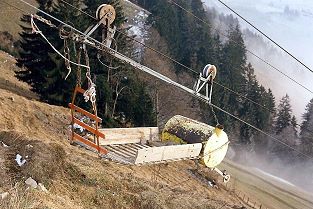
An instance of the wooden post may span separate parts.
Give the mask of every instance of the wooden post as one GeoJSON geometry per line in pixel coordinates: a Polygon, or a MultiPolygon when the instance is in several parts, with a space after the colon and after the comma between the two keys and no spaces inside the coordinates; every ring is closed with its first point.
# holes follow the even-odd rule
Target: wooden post
{"type": "Polygon", "coordinates": [[[155,105],[156,117],[157,127],[159,127],[159,121],[158,123],[159,119],[158,121],[159,115],[159,96],[158,87],[158,83],[159,82],[155,81],[155,105]]]}

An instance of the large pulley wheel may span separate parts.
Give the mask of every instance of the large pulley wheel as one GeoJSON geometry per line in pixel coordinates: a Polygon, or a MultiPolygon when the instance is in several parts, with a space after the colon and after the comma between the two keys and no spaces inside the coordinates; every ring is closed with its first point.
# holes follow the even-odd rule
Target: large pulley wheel
{"type": "Polygon", "coordinates": [[[109,24],[112,24],[115,19],[116,15],[116,13],[114,7],[110,5],[106,4],[103,4],[99,6],[96,12],[96,17],[99,21],[100,20],[104,17],[106,16],[106,20],[107,19],[109,24]]]}

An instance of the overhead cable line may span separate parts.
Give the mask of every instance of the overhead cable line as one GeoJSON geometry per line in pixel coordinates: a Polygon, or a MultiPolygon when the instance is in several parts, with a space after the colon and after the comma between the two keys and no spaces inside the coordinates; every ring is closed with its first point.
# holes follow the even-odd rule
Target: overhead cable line
{"type": "MultiPolygon", "coordinates": [[[[292,81],[309,92],[313,94],[313,91],[311,90],[307,87],[297,81],[293,78],[284,73],[276,67],[269,63],[271,62],[267,61],[248,49],[246,49],[247,52],[261,61],[273,69],[277,71],[281,74],[288,78],[288,79],[292,81]]],[[[212,26],[206,21],[197,16],[173,0],[166,0],[170,3],[174,3],[173,4],[181,9],[206,25],[210,27],[212,26]]],[[[223,36],[228,39],[228,36],[215,28],[211,28],[223,36]]],[[[229,39],[231,41],[235,43],[235,44],[239,44],[238,43],[234,41],[229,39]]]]}
{"type": "MultiPolygon", "coordinates": [[[[258,131],[271,138],[279,143],[284,146],[285,146],[299,154],[310,159],[313,159],[313,157],[304,153],[301,152],[275,137],[268,133],[243,120],[237,116],[234,115],[219,107],[214,104],[210,103],[206,97],[200,94],[195,94],[194,91],[180,84],[161,74],[153,70],[134,61],[133,62],[129,64],[135,67],[140,70],[160,79],[169,84],[179,89],[191,94],[198,99],[212,106],[218,110],[226,114],[258,131]]],[[[20,1],[31,7],[35,9],[41,13],[53,19],[58,22],[67,26],[73,30],[74,31],[84,36],[85,36],[85,34],[79,30],[72,26],[64,22],[44,11],[27,2],[23,0],[18,0],[20,1]]],[[[129,58],[113,49],[107,47],[103,44],[97,40],[91,37],[85,37],[88,39],[92,40],[94,43],[99,44],[99,48],[96,46],[92,44],[90,45],[96,48],[101,49],[105,48],[109,50],[109,52],[113,52],[115,57],[116,56],[122,60],[124,60],[129,59],[129,58]]]]}
{"type": "MultiPolygon", "coordinates": [[[[199,73],[192,69],[182,64],[176,60],[164,54],[153,48],[148,46],[141,42],[129,36],[123,32],[119,30],[116,30],[136,42],[153,51],[161,55],[174,62],[191,71],[194,73],[199,74],[199,73]]],[[[239,93],[234,91],[227,87],[215,81],[213,82],[215,83],[226,90],[227,90],[245,99],[246,99],[255,104],[270,111],[270,110],[263,105],[260,104],[244,96],[239,93]]],[[[61,1],[75,9],[81,12],[86,15],[95,20],[97,20],[95,17],[86,12],[85,12],[82,10],[63,0],[61,0],[61,1]]],[[[9,4],[7,5],[9,5],[21,11],[23,11],[22,10],[9,4]]]]}
{"type": "MultiPolygon", "coordinates": [[[[120,30],[117,29],[117,32],[131,39],[137,43],[143,46],[148,49],[149,49],[158,54],[170,60],[179,65],[196,74],[199,75],[199,72],[196,71],[174,59],[167,55],[147,45],[140,41],[139,41],[120,30]]],[[[229,91],[234,94],[235,94],[240,97],[246,99],[255,104],[261,107],[267,109],[265,110],[271,111],[263,105],[260,104],[237,92],[215,81],[213,81],[214,83],[228,91],[229,91]]],[[[97,20],[95,17],[90,14],[86,12],[63,0],[60,0],[63,2],[75,9],[90,17],[95,20],[97,20]]]]}
{"type": "MultiPolygon", "coordinates": [[[[142,42],[135,39],[136,38],[131,37],[127,34],[122,31],[123,30],[116,29],[116,31],[125,36],[126,36],[131,39],[137,43],[154,52],[164,57],[181,66],[189,70],[194,73],[198,74],[200,73],[196,71],[179,62],[171,57],[149,46],[148,46],[142,42]]],[[[94,20],[98,20],[97,18],[86,12],[65,1],[66,0],[59,0],[65,3],[69,6],[70,6],[75,9],[79,11],[88,16],[94,20]]]]}
{"type": "MultiPolygon", "coordinates": [[[[196,71],[184,65],[170,57],[164,54],[153,48],[148,46],[141,42],[129,36],[123,32],[122,31],[118,31],[121,33],[134,41],[155,52],[167,58],[189,70],[197,74],[199,73],[196,71]]],[[[228,91],[229,91],[234,94],[235,94],[240,97],[246,99],[251,102],[269,111],[269,112],[272,111],[265,106],[259,103],[252,100],[245,96],[229,88],[215,81],[214,82],[214,83],[228,91]]],[[[63,0],[60,0],[63,2],[75,9],[81,12],[86,15],[95,20],[97,20],[95,17],[86,12],[85,12],[82,10],[63,0]]],[[[7,3],[10,6],[23,12],[25,12],[19,8],[12,5],[6,2],[3,3],[7,3]]]]}
{"type": "Polygon", "coordinates": [[[77,9],[77,10],[86,15],[95,20],[96,20],[98,19],[88,13],[76,7],[75,7],[71,4],[64,0],[59,0],[62,2],[73,8],[77,9]]]}
{"type": "MultiPolygon", "coordinates": [[[[259,56],[253,52],[247,49],[246,50],[246,51],[264,63],[278,72],[286,77],[290,80],[292,81],[309,92],[313,94],[313,91],[296,80],[279,69],[273,65],[269,62],[259,56]]],[[[214,81],[214,83],[215,83],[220,86],[238,96],[248,100],[249,101],[269,111],[272,111],[265,106],[248,98],[233,90],[214,81]]],[[[184,11],[192,16],[196,19],[205,24],[208,26],[210,26],[210,24],[194,14],[173,0],[168,0],[169,3],[172,3],[184,11]]],[[[219,31],[221,35],[227,38],[227,35],[219,31]]],[[[295,124],[299,127],[301,127],[301,125],[297,124],[295,124]]],[[[216,32],[218,30],[214,28],[213,28],[216,32]]],[[[235,42],[234,42],[234,43],[238,44],[235,42]]]]}
{"type": "MultiPolygon", "coordinates": [[[[146,48],[170,60],[175,63],[192,72],[198,75],[200,73],[190,68],[167,55],[147,45],[140,41],[139,41],[120,30],[117,29],[117,32],[127,37],[146,48]]],[[[272,111],[265,106],[241,94],[219,83],[215,81],[213,81],[214,83],[228,91],[257,105],[270,112],[272,111]]],[[[253,55],[260,59],[267,64],[278,71],[304,88],[312,93],[313,93],[313,91],[310,90],[289,76],[267,62],[255,54],[251,52],[253,55]]],[[[97,20],[95,17],[88,13],[63,0],[60,0],[65,3],[69,6],[77,10],[95,20],[97,20]]],[[[181,6],[177,4],[177,6],[192,15],[194,15],[192,13],[181,6]]],[[[199,17],[195,16],[197,19],[206,24],[208,24],[203,20],[199,17]]],[[[171,2],[175,3],[174,1],[171,2]]]]}
{"type": "MultiPolygon", "coordinates": [[[[239,117],[227,111],[212,103],[210,103],[211,106],[229,116],[239,121],[261,133],[269,137],[275,141],[279,143],[284,146],[285,146],[299,154],[309,159],[313,160],[313,156],[308,155],[304,153],[289,145],[281,140],[270,134],[245,121],[239,117]]],[[[208,101],[201,97],[199,97],[195,94],[192,94],[192,96],[196,98],[205,103],[208,103],[208,101]]],[[[175,87],[179,89],[181,88],[177,86],[172,84],[175,87]]]]}
{"type": "Polygon", "coordinates": [[[294,59],[308,70],[313,73],[313,70],[309,68],[309,67],[296,57],[283,47],[267,35],[258,28],[245,18],[221,0],[216,0],[218,1],[235,14],[252,27],[265,37],[274,44],[286,53],[291,57],[294,59]]]}
{"type": "Polygon", "coordinates": [[[280,73],[286,77],[290,80],[294,82],[295,83],[309,92],[313,94],[313,91],[311,90],[307,87],[300,83],[296,80],[290,76],[280,70],[276,67],[271,64],[267,61],[257,55],[250,51],[249,53],[251,54],[266,64],[280,73]]]}
{"type": "MultiPolygon", "coordinates": [[[[172,61],[193,72],[194,73],[199,74],[199,73],[192,69],[182,64],[176,60],[161,52],[129,36],[125,33],[122,31],[117,29],[117,31],[121,33],[122,35],[126,36],[136,42],[147,48],[172,61]]],[[[265,106],[245,96],[223,85],[215,81],[214,82],[215,84],[236,95],[247,100],[256,105],[268,111],[269,112],[273,111],[271,110],[265,106]]],[[[94,20],[97,20],[97,18],[86,12],[63,0],[60,0],[69,6],[75,9],[88,16],[94,20]]],[[[301,125],[297,124],[295,124],[299,127],[301,127],[301,125]]],[[[199,20],[201,20],[200,17],[199,20]]],[[[273,68],[275,68],[274,65],[273,68]]]]}

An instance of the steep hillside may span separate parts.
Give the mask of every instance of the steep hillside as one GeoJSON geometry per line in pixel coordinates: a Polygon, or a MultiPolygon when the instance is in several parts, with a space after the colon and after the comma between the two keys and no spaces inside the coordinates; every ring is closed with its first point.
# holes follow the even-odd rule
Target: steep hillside
{"type": "Polygon", "coordinates": [[[277,185],[263,176],[260,182],[260,174],[250,174],[243,168],[228,161],[222,165],[232,174],[233,179],[227,187],[218,182],[218,189],[210,187],[207,179],[221,179],[210,171],[196,171],[194,163],[190,161],[175,162],[161,165],[141,166],[142,167],[121,165],[101,159],[95,153],[76,146],[71,146],[67,140],[69,124],[69,109],[50,105],[36,101],[36,96],[30,91],[28,86],[16,80],[12,71],[16,69],[14,59],[5,53],[0,53],[0,80],[4,81],[0,90],[0,180],[0,194],[9,193],[8,197],[0,201],[0,208],[236,208],[249,207],[237,196],[239,191],[244,193],[258,202],[269,208],[312,208],[312,203],[305,199],[310,199],[310,197],[281,184],[279,190],[275,189],[277,185]],[[24,181],[30,177],[44,185],[49,192],[43,192],[36,189],[27,190],[24,181]],[[19,168],[15,160],[17,153],[26,159],[26,163],[19,168]]]}
{"type": "MultiPolygon", "coordinates": [[[[226,169],[232,176],[231,182],[226,186],[220,182],[221,178],[209,171],[203,169],[197,172],[195,164],[191,161],[174,162],[160,165],[128,166],[118,164],[100,159],[97,154],[77,146],[71,146],[68,141],[70,114],[69,109],[50,105],[37,101],[37,96],[29,90],[27,85],[18,81],[14,76],[13,70],[19,70],[15,65],[15,59],[4,53],[0,53],[0,189],[0,195],[9,194],[3,201],[0,196],[0,208],[152,208],[234,208],[253,208],[253,202],[256,208],[275,208],[313,208],[310,195],[303,192],[261,172],[226,161],[221,167],[226,169]],[[44,185],[49,192],[40,191],[36,189],[26,189],[24,181],[30,177],[44,185]],[[17,153],[26,159],[26,163],[20,167],[15,160],[17,153]],[[211,187],[208,183],[211,179],[216,179],[218,183],[218,188],[211,187]],[[250,202],[249,206],[245,203],[248,196],[250,202]]],[[[143,75],[147,82],[151,84],[151,88],[157,87],[159,95],[159,119],[163,124],[171,115],[180,114],[194,118],[199,118],[198,103],[191,98],[171,87],[158,82],[150,77],[143,75]]],[[[145,64],[155,66],[158,71],[174,79],[190,85],[190,76],[182,74],[178,77],[173,71],[168,70],[173,68],[171,63],[166,62],[152,53],[146,51],[144,58],[145,64]]],[[[159,35],[152,28],[148,44],[166,53],[167,46],[159,35]]]]}
{"type": "MultiPolygon", "coordinates": [[[[32,207],[39,208],[221,208],[238,208],[242,206],[241,200],[228,191],[222,186],[218,189],[210,187],[204,182],[194,177],[194,163],[189,161],[139,167],[133,166],[125,166],[105,161],[92,152],[69,144],[67,139],[69,122],[69,109],[45,104],[37,101],[32,97],[27,95],[31,94],[26,86],[13,78],[12,68],[8,67],[14,65],[14,60],[6,54],[1,53],[1,60],[6,60],[5,64],[1,61],[1,80],[3,75],[14,83],[16,87],[22,89],[17,92],[12,88],[0,89],[0,167],[0,193],[9,192],[9,196],[4,200],[0,200],[0,207],[5,208],[28,208],[32,207]],[[27,190],[24,182],[29,176],[49,189],[47,193],[36,190],[27,190]],[[17,153],[26,159],[26,163],[19,168],[15,160],[17,153]]],[[[205,173],[207,177],[212,177],[212,173],[205,173]]]]}
{"type": "MultiPolygon", "coordinates": [[[[0,31],[7,31],[14,36],[15,39],[18,39],[18,34],[21,30],[20,26],[19,25],[20,19],[23,14],[22,12],[8,5],[3,2],[0,2],[1,8],[0,15],[1,19],[0,24],[0,31]]],[[[6,0],[7,3],[31,13],[35,11],[21,2],[17,0],[6,0]]],[[[36,0],[30,0],[29,3],[36,5],[36,0]]]]}

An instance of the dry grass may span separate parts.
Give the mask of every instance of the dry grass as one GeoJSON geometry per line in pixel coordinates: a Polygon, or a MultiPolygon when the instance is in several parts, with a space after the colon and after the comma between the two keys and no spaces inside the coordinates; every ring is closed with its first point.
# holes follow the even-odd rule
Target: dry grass
{"type": "Polygon", "coordinates": [[[98,158],[96,154],[74,147],[61,146],[57,143],[47,143],[40,141],[26,138],[22,135],[12,131],[0,132],[0,140],[10,146],[4,149],[4,156],[6,168],[5,174],[11,180],[1,187],[1,191],[7,191],[12,190],[8,185],[14,185],[15,182],[23,182],[26,178],[31,177],[37,181],[44,184],[50,192],[48,194],[34,190],[25,191],[25,186],[21,186],[15,193],[10,193],[10,197],[2,203],[2,208],[26,208],[35,206],[39,208],[140,208],[162,209],[173,208],[187,208],[218,208],[221,204],[228,205],[227,209],[237,205],[237,198],[230,198],[224,201],[224,196],[228,193],[223,189],[217,190],[208,188],[203,182],[198,181],[194,178],[186,178],[189,176],[188,169],[194,164],[187,162],[180,162],[167,165],[138,167],[134,166],[123,166],[110,162],[106,162],[98,158]],[[17,153],[23,156],[28,155],[27,163],[23,166],[19,168],[14,160],[17,153]],[[160,169],[160,174],[155,173],[157,169],[160,169]],[[64,148],[69,148],[67,153],[64,148]],[[185,183],[180,185],[181,181],[185,183]],[[214,200],[211,195],[215,196],[214,200]]]}
{"type": "Polygon", "coordinates": [[[287,209],[297,208],[306,209],[313,208],[312,195],[310,195],[300,189],[267,177],[255,172],[249,168],[227,161],[225,161],[222,166],[225,169],[232,174],[232,178],[230,184],[232,184],[232,187],[238,191],[242,192],[249,196],[252,200],[262,204],[268,208],[278,209],[282,208],[287,209]]]}
{"type": "Polygon", "coordinates": [[[16,64],[15,58],[1,51],[0,52],[0,72],[1,70],[0,79],[0,89],[6,90],[13,93],[24,97],[30,99],[37,99],[37,98],[36,94],[30,91],[30,87],[25,83],[17,81],[19,80],[15,77],[15,71],[20,71],[21,69],[17,67],[16,68],[15,62],[16,64]]]}
{"type": "Polygon", "coordinates": [[[32,98],[26,98],[22,95],[28,95],[29,89],[14,78],[10,66],[14,66],[14,60],[6,54],[0,53],[0,60],[8,60],[1,65],[4,72],[1,76],[23,89],[19,94],[9,89],[0,89],[0,140],[9,145],[8,149],[0,146],[0,179],[0,192],[9,191],[16,182],[23,182],[29,177],[44,184],[50,192],[46,194],[37,190],[29,191],[20,193],[15,200],[11,199],[1,203],[3,208],[13,207],[20,205],[25,208],[30,205],[38,208],[140,208],[218,208],[227,203],[229,209],[235,205],[239,205],[236,197],[224,198],[229,194],[223,189],[218,190],[209,188],[202,182],[192,177],[188,169],[195,165],[191,162],[178,162],[160,166],[160,174],[157,174],[158,166],[124,166],[102,160],[94,153],[81,148],[69,145],[67,138],[70,111],[66,108],[48,105],[37,101],[32,98]],[[26,164],[19,168],[14,160],[17,153],[29,157],[26,164]]]}
{"type": "Polygon", "coordinates": [[[33,199],[31,195],[31,192],[25,191],[25,187],[19,186],[15,186],[17,187],[11,188],[9,197],[2,201],[0,201],[0,208],[7,209],[18,209],[33,208],[33,199]]]}
{"type": "MultiPolygon", "coordinates": [[[[20,18],[21,18],[23,14],[24,13],[6,4],[2,1],[0,1],[1,10],[0,11],[0,31],[6,31],[13,35],[15,39],[18,39],[19,37],[18,33],[21,31],[20,24],[20,18]]],[[[14,6],[26,11],[26,12],[33,13],[35,9],[33,9],[19,1],[20,0],[5,0],[5,1],[14,6]]],[[[30,4],[37,5],[35,0],[28,0],[27,2],[32,3],[30,4]]]]}

